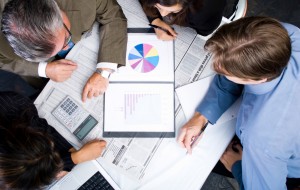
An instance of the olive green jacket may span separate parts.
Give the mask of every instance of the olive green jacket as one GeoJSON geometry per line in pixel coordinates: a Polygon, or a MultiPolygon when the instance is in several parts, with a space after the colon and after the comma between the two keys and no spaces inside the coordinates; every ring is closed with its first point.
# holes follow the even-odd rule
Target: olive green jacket
{"type": "MultiPolygon", "coordinates": [[[[101,26],[100,39],[100,44],[98,62],[107,62],[116,63],[121,65],[125,65],[125,59],[127,40],[127,21],[123,13],[121,8],[115,0],[56,0],[59,6],[67,15],[70,21],[71,25],[72,40],[76,43],[80,40],[82,33],[90,29],[95,21],[99,22],[101,26]]],[[[15,54],[1,31],[0,32],[0,68],[9,71],[25,76],[38,76],[38,63],[26,61],[15,54]]],[[[8,0],[0,0],[0,19],[2,19],[2,14],[4,7],[8,0]]]]}

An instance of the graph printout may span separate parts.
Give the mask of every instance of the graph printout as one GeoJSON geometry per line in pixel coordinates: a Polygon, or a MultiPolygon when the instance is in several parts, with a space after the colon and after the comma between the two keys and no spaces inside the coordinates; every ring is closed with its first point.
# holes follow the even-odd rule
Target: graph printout
{"type": "Polygon", "coordinates": [[[108,130],[112,132],[126,131],[131,132],[174,132],[174,100],[172,99],[174,92],[174,86],[169,84],[161,83],[152,84],[150,83],[143,84],[139,83],[129,83],[125,85],[122,83],[112,83],[106,91],[105,102],[106,111],[104,121],[104,131],[108,130]]]}
{"type": "Polygon", "coordinates": [[[135,46],[129,51],[128,58],[129,63],[132,69],[140,73],[146,73],[150,72],[155,69],[158,65],[159,60],[159,56],[158,52],[154,46],[144,43],[143,44],[139,44],[135,46]]]}
{"type": "Polygon", "coordinates": [[[104,95],[104,137],[127,137],[131,136],[144,137],[160,137],[163,132],[165,137],[175,137],[175,112],[174,89],[175,85],[174,64],[174,41],[164,41],[157,39],[155,31],[143,33],[128,33],[128,38],[126,58],[126,66],[120,67],[117,72],[113,73],[110,78],[109,86],[104,95]]]}
{"type": "Polygon", "coordinates": [[[161,96],[159,93],[155,92],[155,93],[150,92],[144,93],[146,92],[136,92],[132,91],[132,92],[129,91],[124,94],[124,117],[126,124],[133,125],[143,125],[144,123],[153,124],[157,124],[161,123],[162,118],[161,115],[161,96]]]}
{"type": "Polygon", "coordinates": [[[117,72],[113,73],[110,78],[110,81],[136,81],[169,82],[174,82],[175,75],[174,74],[174,41],[164,41],[157,39],[155,33],[128,33],[128,38],[126,58],[126,66],[120,67],[117,72]]]}

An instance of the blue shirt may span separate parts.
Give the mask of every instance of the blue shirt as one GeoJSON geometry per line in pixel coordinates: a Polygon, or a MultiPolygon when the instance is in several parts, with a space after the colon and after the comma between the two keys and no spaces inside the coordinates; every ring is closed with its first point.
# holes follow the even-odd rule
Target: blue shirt
{"type": "Polygon", "coordinates": [[[197,111],[204,115],[211,123],[215,123],[221,115],[238,97],[242,96],[242,102],[237,116],[236,133],[240,139],[243,146],[242,167],[242,176],[245,189],[263,189],[286,189],[286,177],[293,178],[300,178],[300,29],[290,24],[282,24],[287,30],[291,39],[292,47],[292,53],[288,64],[279,77],[269,82],[253,85],[239,85],[227,80],[224,76],[216,75],[206,97],[198,106],[197,111]]]}

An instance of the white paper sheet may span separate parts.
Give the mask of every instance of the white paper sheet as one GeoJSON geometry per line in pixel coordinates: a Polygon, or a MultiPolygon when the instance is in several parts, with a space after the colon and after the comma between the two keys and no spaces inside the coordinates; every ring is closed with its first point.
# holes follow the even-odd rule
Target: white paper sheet
{"type": "Polygon", "coordinates": [[[236,120],[233,119],[224,123],[212,126],[213,125],[208,126],[202,138],[194,149],[191,155],[186,155],[186,150],[171,143],[160,152],[160,156],[164,159],[160,159],[160,162],[152,162],[150,166],[159,164],[166,169],[161,172],[153,173],[153,171],[147,174],[156,176],[151,180],[147,181],[138,189],[145,190],[159,189],[190,190],[199,190],[202,186],[213,168],[223,153],[232,138],[234,134],[234,128],[236,120]]]}
{"type": "Polygon", "coordinates": [[[115,132],[174,132],[174,85],[171,83],[111,83],[105,95],[105,103],[104,126],[104,131],[115,132]]]}
{"type": "MultiPolygon", "coordinates": [[[[194,114],[197,107],[201,101],[205,96],[212,81],[214,77],[214,75],[210,76],[190,84],[177,88],[176,91],[178,97],[187,120],[189,120],[194,114]]],[[[217,124],[220,124],[236,118],[237,116],[238,111],[240,103],[240,100],[237,100],[222,116],[218,119],[217,124]]]]}
{"type": "Polygon", "coordinates": [[[112,74],[110,78],[110,82],[119,81],[136,81],[140,82],[144,81],[157,82],[174,82],[174,45],[173,41],[164,41],[157,39],[156,34],[154,33],[128,33],[128,38],[126,58],[126,66],[120,67],[117,72],[112,74]]]}

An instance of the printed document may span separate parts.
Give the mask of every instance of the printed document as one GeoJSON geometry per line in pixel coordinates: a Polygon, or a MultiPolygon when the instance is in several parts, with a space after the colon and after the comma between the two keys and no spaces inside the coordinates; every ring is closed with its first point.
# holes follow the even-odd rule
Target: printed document
{"type": "Polygon", "coordinates": [[[159,137],[163,131],[166,137],[175,137],[174,100],[174,45],[173,41],[165,41],[159,40],[153,32],[147,33],[128,33],[128,39],[126,59],[126,66],[119,68],[117,73],[112,74],[110,80],[110,85],[104,96],[104,137],[126,137],[134,135],[141,137],[159,137]]]}

